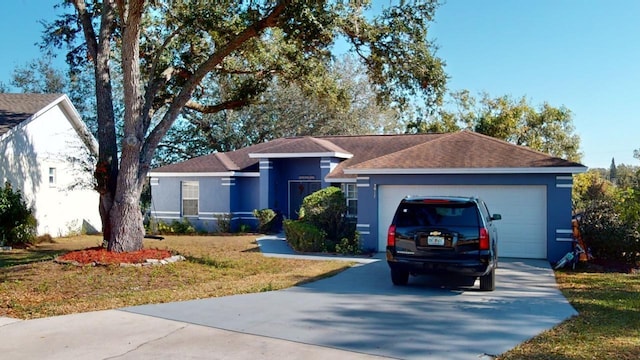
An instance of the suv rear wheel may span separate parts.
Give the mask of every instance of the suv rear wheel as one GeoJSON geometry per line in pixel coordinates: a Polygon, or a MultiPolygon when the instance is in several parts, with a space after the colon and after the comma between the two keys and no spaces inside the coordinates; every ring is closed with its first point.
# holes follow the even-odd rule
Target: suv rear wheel
{"type": "Polygon", "coordinates": [[[494,291],[495,289],[495,269],[492,269],[489,273],[485,275],[480,277],[480,290],[483,291],[494,291]]]}
{"type": "Polygon", "coordinates": [[[404,286],[402,285],[407,285],[409,277],[409,272],[407,271],[396,269],[391,269],[391,275],[392,283],[395,285],[404,286]]]}

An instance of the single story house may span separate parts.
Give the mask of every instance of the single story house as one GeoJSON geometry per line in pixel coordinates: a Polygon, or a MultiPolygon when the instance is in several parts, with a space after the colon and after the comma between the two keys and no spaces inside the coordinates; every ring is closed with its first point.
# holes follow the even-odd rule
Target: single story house
{"type": "Polygon", "coordinates": [[[241,223],[255,224],[252,210],[268,208],[280,211],[288,218],[295,219],[303,197],[317,190],[329,186],[340,186],[345,194],[350,216],[355,218],[364,249],[385,251],[387,230],[399,201],[406,195],[457,195],[482,197],[487,203],[491,212],[503,215],[499,225],[499,254],[504,257],[537,258],[555,261],[571,249],[572,175],[586,171],[585,166],[473,132],[462,131],[457,133],[401,135],[332,136],[282,138],[226,153],[217,153],[154,169],[149,173],[152,191],[152,217],[165,221],[187,218],[198,228],[214,229],[220,214],[229,213],[235,226],[241,223]]]}
{"type": "Polygon", "coordinates": [[[37,231],[38,235],[64,236],[82,231],[95,232],[102,230],[98,207],[99,199],[98,193],[92,189],[92,173],[82,169],[82,161],[89,159],[89,148],[97,149],[97,143],[85,125],[69,98],[63,94],[17,94],[1,93],[0,98],[0,180],[3,186],[8,181],[14,190],[20,190],[26,202],[33,210],[38,224],[37,231]]]}

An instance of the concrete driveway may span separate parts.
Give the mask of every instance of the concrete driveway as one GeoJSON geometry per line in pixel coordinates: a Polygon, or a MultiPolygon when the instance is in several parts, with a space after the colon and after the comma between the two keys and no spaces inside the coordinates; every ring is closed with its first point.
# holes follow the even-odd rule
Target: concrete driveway
{"type": "Polygon", "coordinates": [[[427,277],[411,278],[408,287],[396,287],[391,284],[387,263],[381,258],[374,262],[363,264],[327,279],[279,291],[165,304],[140,306],[122,309],[129,312],[221,329],[366,354],[405,359],[445,358],[450,359],[476,359],[499,354],[577,314],[557,289],[553,273],[546,261],[518,259],[502,259],[497,274],[497,289],[493,292],[483,292],[464,286],[444,286],[438,279],[427,277]]]}
{"type": "MultiPolygon", "coordinates": [[[[574,315],[575,311],[557,289],[553,273],[546,261],[503,259],[497,273],[497,291],[483,292],[461,285],[447,286],[433,277],[411,278],[408,287],[393,287],[386,262],[380,257],[376,259],[358,259],[362,264],[327,279],[279,291],[85,313],[24,321],[0,317],[0,355],[13,359],[173,359],[180,358],[203,359],[368,359],[380,357],[407,359],[488,359],[507,350],[574,315]]],[[[269,256],[293,256],[282,242],[274,239],[267,243],[261,242],[261,249],[269,256]]]]}

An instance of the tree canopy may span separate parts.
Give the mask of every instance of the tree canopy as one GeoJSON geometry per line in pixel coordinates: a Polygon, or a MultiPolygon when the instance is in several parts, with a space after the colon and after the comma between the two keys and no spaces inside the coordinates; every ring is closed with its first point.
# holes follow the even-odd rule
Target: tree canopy
{"type": "Polygon", "coordinates": [[[433,116],[419,118],[409,125],[409,130],[417,132],[447,132],[467,129],[550,154],[554,156],[574,161],[580,161],[581,155],[579,150],[580,140],[574,129],[571,110],[563,106],[555,107],[545,102],[537,107],[530,104],[525,97],[515,99],[509,96],[491,97],[488,93],[483,93],[480,99],[476,99],[467,90],[452,93],[453,105],[453,111],[444,107],[438,109],[433,116]]]}
{"type": "Polygon", "coordinates": [[[16,67],[13,72],[10,84],[14,87],[25,93],[63,93],[67,92],[67,81],[63,72],[57,69],[52,66],[52,59],[51,55],[45,55],[44,57],[30,61],[24,65],[16,67]]]}
{"type": "Polygon", "coordinates": [[[348,135],[398,132],[399,110],[378,105],[375,93],[362,66],[357,65],[351,57],[344,57],[333,63],[326,74],[340,85],[340,101],[326,101],[323,95],[312,91],[306,94],[296,83],[285,83],[277,78],[272,80],[267,90],[250,105],[241,109],[225,111],[213,114],[204,114],[194,111],[185,111],[182,118],[177,120],[159,145],[154,162],[158,164],[167,164],[218,151],[229,151],[283,137],[293,136],[348,135]]]}
{"type": "Polygon", "coordinates": [[[67,59],[73,71],[87,65],[93,67],[97,116],[99,151],[95,175],[100,194],[103,229],[110,251],[129,251],[141,248],[144,231],[138,202],[155,150],[178,117],[187,110],[210,114],[239,109],[255,101],[276,78],[283,84],[295,84],[304,93],[315,91],[328,103],[341,101],[340,83],[326,74],[332,62],[331,48],[338,38],[344,39],[363,64],[380,103],[401,106],[418,96],[430,107],[441,103],[446,83],[442,60],[433,55],[433,46],[427,39],[428,24],[433,18],[438,1],[432,0],[392,3],[375,16],[366,15],[371,1],[219,1],[215,3],[171,0],[67,0],[62,4],[72,6],[74,11],[63,15],[46,27],[43,43],[68,48],[67,59]],[[114,101],[119,86],[123,91],[123,121],[117,122],[114,101]],[[122,135],[118,145],[117,131],[122,135]]]}

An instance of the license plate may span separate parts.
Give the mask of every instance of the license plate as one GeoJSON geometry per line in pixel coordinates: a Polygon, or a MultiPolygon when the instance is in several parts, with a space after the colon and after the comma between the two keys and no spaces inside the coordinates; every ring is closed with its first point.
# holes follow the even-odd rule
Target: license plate
{"type": "Polygon", "coordinates": [[[443,246],[445,243],[445,238],[441,236],[428,236],[427,240],[427,244],[430,246],[443,246]]]}

